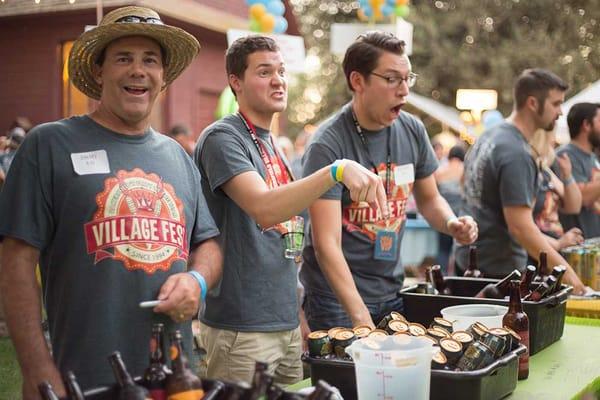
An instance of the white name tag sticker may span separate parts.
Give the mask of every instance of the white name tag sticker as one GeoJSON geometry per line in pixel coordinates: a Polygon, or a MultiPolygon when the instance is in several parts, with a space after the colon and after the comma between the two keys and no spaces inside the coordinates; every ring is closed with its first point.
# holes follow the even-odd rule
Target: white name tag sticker
{"type": "Polygon", "coordinates": [[[78,153],[72,153],[71,156],[73,167],[75,171],[78,175],[101,174],[110,173],[110,168],[106,150],[99,150],[97,151],[78,153]]]}
{"type": "Polygon", "coordinates": [[[414,166],[413,164],[406,164],[400,165],[395,167],[394,172],[394,179],[396,185],[403,185],[413,183],[415,179],[414,166]]]}

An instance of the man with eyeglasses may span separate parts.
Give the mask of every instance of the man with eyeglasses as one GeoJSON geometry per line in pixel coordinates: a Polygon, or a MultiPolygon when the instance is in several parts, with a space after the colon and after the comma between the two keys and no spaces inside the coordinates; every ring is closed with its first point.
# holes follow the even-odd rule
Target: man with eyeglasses
{"type": "Polygon", "coordinates": [[[310,207],[311,229],[303,255],[301,279],[306,291],[304,310],[311,330],[326,329],[336,326],[352,327],[362,325],[373,327],[390,311],[402,311],[402,301],[396,294],[402,286],[404,275],[399,252],[406,218],[405,206],[410,193],[414,194],[420,211],[433,228],[452,236],[462,243],[471,243],[477,238],[477,226],[470,217],[457,218],[445,200],[439,195],[433,175],[438,165],[423,124],[413,116],[401,110],[411,87],[417,81],[404,50],[404,42],[389,33],[374,31],[360,36],[346,51],[343,66],[348,85],[353,94],[352,100],[319,128],[304,158],[304,174],[307,175],[338,158],[355,160],[382,177],[387,195],[389,218],[385,218],[368,204],[351,200],[343,187],[337,185],[326,193],[310,207]]]}

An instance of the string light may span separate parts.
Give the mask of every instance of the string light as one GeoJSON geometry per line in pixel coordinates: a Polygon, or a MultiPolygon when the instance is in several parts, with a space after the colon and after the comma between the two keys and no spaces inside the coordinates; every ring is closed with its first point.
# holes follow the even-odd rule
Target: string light
{"type": "Polygon", "coordinates": [[[35,0],[35,3],[38,4],[40,3],[40,0],[35,0]]]}
{"type": "Polygon", "coordinates": [[[76,0],[69,0],[70,5],[71,4],[74,4],[76,0]]]}

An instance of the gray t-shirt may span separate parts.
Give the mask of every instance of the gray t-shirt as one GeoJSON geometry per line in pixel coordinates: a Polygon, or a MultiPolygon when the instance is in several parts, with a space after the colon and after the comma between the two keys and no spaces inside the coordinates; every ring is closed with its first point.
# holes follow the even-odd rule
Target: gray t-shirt
{"type": "MultiPolygon", "coordinates": [[[[557,154],[567,153],[571,161],[572,167],[572,175],[577,183],[586,183],[600,178],[600,163],[597,156],[593,153],[588,153],[570,142],[558,149],[557,154]]],[[[580,228],[583,232],[585,238],[600,237],[600,200],[597,200],[591,208],[583,205],[579,214],[559,214],[565,232],[574,227],[580,228]]]]}
{"type": "MultiPolygon", "coordinates": [[[[477,140],[465,159],[464,194],[466,199],[463,205],[465,213],[472,216],[478,222],[479,236],[476,243],[478,250],[478,267],[486,277],[503,277],[515,269],[524,270],[527,260],[527,253],[510,234],[503,213],[503,207],[512,206],[525,206],[533,208],[538,187],[538,171],[528,143],[518,129],[512,124],[505,122],[488,130],[477,140]]],[[[468,246],[458,246],[456,253],[456,262],[460,268],[467,269],[468,246]]]]}
{"type": "MultiPolygon", "coordinates": [[[[438,165],[423,124],[410,114],[402,112],[392,125],[379,131],[363,131],[370,154],[380,176],[387,182],[386,165],[388,142],[389,136],[391,163],[388,196],[388,206],[390,211],[389,228],[395,230],[398,236],[398,242],[396,259],[392,261],[374,259],[374,244],[377,231],[386,227],[386,221],[382,219],[380,212],[373,209],[366,203],[352,203],[348,190],[341,184],[336,185],[320,198],[326,199],[341,200],[342,209],[342,249],[361,297],[368,303],[385,301],[395,298],[397,292],[402,286],[404,276],[400,253],[400,242],[403,235],[406,216],[405,207],[407,199],[413,188],[414,179],[409,179],[404,183],[395,185],[395,173],[397,166],[404,170],[401,179],[411,175],[417,179],[428,177],[435,171],[438,165]],[[407,171],[412,169],[413,173],[407,171]]],[[[363,146],[352,117],[351,104],[347,104],[337,114],[321,125],[304,157],[304,177],[339,159],[353,159],[372,171],[373,167],[363,146]]],[[[300,276],[303,284],[308,292],[334,296],[318,264],[309,231],[306,236],[306,244],[303,254],[303,263],[300,276]]]]}
{"type": "Polygon", "coordinates": [[[107,356],[115,350],[120,351],[130,373],[141,376],[148,363],[151,328],[154,322],[164,322],[167,333],[177,328],[184,331],[187,350],[191,350],[191,323],[175,325],[166,315],[138,307],[139,302],[156,299],[161,286],[170,275],[185,271],[190,247],[217,235],[218,231],[207,209],[200,187],[200,177],[192,161],[175,141],[151,130],[140,136],[122,135],[106,129],[85,115],[38,126],[29,133],[14,159],[0,198],[0,235],[21,239],[40,250],[40,264],[43,286],[43,299],[47,311],[54,358],[61,371],[73,370],[83,388],[115,382],[107,356]]]}
{"type": "MultiPolygon", "coordinates": [[[[284,258],[283,240],[278,230],[271,228],[263,231],[250,216],[225,194],[221,186],[232,178],[244,172],[255,171],[265,178],[267,174],[262,158],[244,124],[238,115],[230,115],[214,123],[205,129],[196,148],[194,158],[202,177],[202,186],[210,210],[221,232],[220,240],[224,253],[223,275],[219,287],[209,293],[202,321],[213,327],[230,330],[262,332],[291,330],[299,325],[296,298],[297,268],[293,260],[284,258]]],[[[270,157],[274,156],[270,132],[257,127],[258,138],[267,150],[270,157]]],[[[272,164],[276,171],[279,182],[283,184],[279,164],[273,159],[272,164]]]]}

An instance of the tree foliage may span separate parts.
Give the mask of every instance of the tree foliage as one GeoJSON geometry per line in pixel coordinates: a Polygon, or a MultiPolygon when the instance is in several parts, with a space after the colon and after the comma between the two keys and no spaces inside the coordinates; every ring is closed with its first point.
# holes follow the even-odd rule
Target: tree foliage
{"type": "MultiPolygon", "coordinates": [[[[419,74],[419,81],[413,90],[450,106],[454,106],[456,90],[460,88],[485,88],[498,90],[498,107],[506,116],[512,107],[512,86],[516,77],[524,68],[537,67],[547,68],[558,74],[571,85],[569,97],[599,79],[600,63],[600,8],[593,1],[575,0],[412,0],[408,21],[414,25],[413,53],[411,57],[413,70],[419,74]]],[[[332,22],[358,22],[356,14],[358,2],[327,0],[291,0],[307,45],[307,54],[321,58],[321,68],[298,77],[290,92],[289,116],[293,127],[299,130],[304,124],[318,122],[350,99],[340,65],[342,61],[329,53],[329,31],[332,22]]]]}

